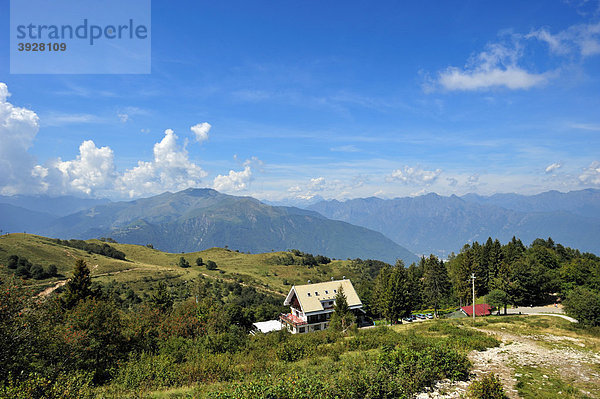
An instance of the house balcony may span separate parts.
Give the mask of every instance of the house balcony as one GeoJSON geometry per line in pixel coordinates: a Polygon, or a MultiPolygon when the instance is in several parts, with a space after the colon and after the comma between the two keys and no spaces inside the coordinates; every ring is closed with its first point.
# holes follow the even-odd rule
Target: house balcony
{"type": "Polygon", "coordinates": [[[289,314],[280,314],[280,319],[281,321],[290,325],[295,326],[305,325],[308,323],[307,322],[296,316],[288,313],[289,314]]]}

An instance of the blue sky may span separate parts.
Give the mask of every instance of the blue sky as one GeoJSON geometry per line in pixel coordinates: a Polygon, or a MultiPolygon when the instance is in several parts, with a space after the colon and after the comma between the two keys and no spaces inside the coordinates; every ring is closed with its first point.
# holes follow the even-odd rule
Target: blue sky
{"type": "Polygon", "coordinates": [[[301,200],[317,197],[342,199],[375,195],[386,198],[432,192],[444,194],[515,192],[530,194],[553,189],[564,191],[600,186],[600,3],[596,1],[519,1],[497,2],[467,1],[412,2],[382,1],[229,1],[216,2],[152,1],[152,74],[142,75],[21,75],[9,73],[8,0],[0,3],[0,61],[0,168],[0,194],[33,193],[66,194],[124,199],[193,187],[213,187],[223,192],[272,200],[301,200]]]}

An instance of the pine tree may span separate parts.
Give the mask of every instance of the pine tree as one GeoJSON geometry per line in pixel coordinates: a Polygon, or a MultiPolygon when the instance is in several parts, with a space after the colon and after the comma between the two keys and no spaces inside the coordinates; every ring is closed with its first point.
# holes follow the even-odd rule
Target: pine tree
{"type": "Polygon", "coordinates": [[[334,312],[330,321],[330,325],[332,329],[345,332],[355,321],[356,319],[354,315],[350,309],[348,305],[346,297],[342,286],[340,285],[337,292],[335,300],[334,308],[334,312]]]}
{"type": "Polygon", "coordinates": [[[173,304],[173,300],[171,295],[168,291],[165,283],[162,281],[158,283],[158,288],[156,294],[153,294],[151,301],[154,306],[162,312],[165,313],[171,310],[173,304]]]}
{"type": "Polygon", "coordinates": [[[423,282],[424,288],[424,293],[430,304],[434,308],[434,312],[437,318],[437,312],[443,302],[448,296],[451,287],[447,271],[446,266],[442,260],[438,260],[437,256],[431,255],[425,263],[424,278],[423,282]]]}
{"type": "Polygon", "coordinates": [[[78,259],[76,262],[72,278],[67,283],[65,292],[62,298],[63,307],[67,309],[71,309],[80,301],[95,296],[91,288],[91,282],[90,271],[83,259],[78,259]]]}

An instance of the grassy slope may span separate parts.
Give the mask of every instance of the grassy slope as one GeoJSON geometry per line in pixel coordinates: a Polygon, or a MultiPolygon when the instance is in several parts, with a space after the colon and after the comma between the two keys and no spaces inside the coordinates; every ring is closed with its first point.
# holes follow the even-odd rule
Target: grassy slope
{"type": "Polygon", "coordinates": [[[122,244],[109,244],[126,253],[126,261],[119,260],[56,244],[47,238],[28,234],[19,233],[0,236],[0,276],[11,273],[5,266],[9,256],[13,254],[25,257],[34,264],[45,266],[55,264],[62,277],[38,281],[29,279],[27,283],[42,287],[51,285],[57,281],[69,277],[76,259],[81,258],[85,260],[90,268],[92,277],[102,282],[115,281],[129,284],[135,291],[144,291],[158,280],[171,278],[188,281],[197,277],[201,274],[226,279],[235,279],[256,287],[261,290],[286,294],[290,288],[284,284],[284,280],[291,284],[303,284],[309,279],[315,282],[352,275],[347,269],[348,261],[334,261],[328,265],[321,265],[311,268],[295,265],[288,266],[273,264],[273,258],[284,254],[279,252],[260,254],[245,254],[221,248],[213,248],[198,252],[180,254],[168,253],[138,245],[122,244]],[[212,271],[196,266],[195,262],[198,257],[216,262],[219,269],[212,271]],[[185,269],[176,266],[182,255],[193,266],[185,269]]]}

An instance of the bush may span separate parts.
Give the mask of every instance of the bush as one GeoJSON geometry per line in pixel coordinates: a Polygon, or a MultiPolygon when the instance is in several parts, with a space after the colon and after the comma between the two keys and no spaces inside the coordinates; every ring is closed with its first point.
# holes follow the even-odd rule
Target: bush
{"type": "Polygon", "coordinates": [[[178,264],[179,267],[184,268],[189,268],[190,266],[189,262],[183,257],[180,257],[178,264]]]}
{"type": "Polygon", "coordinates": [[[564,303],[565,310],[567,314],[577,319],[582,324],[588,326],[600,326],[600,292],[595,290],[590,289],[583,287],[577,287],[569,292],[564,303]]]}
{"type": "Polygon", "coordinates": [[[215,270],[217,269],[217,265],[214,261],[210,260],[209,259],[206,263],[206,269],[209,270],[215,270]]]}
{"type": "Polygon", "coordinates": [[[467,392],[468,398],[475,399],[507,399],[508,397],[504,392],[502,384],[499,378],[495,374],[491,373],[484,376],[480,379],[473,382],[469,385],[467,392]]]}

